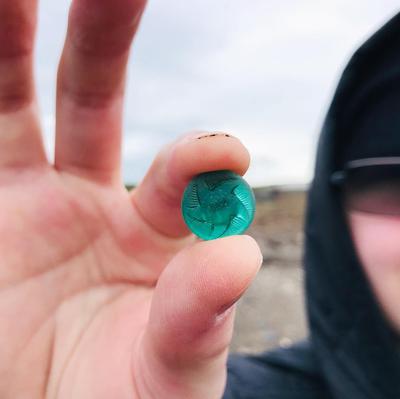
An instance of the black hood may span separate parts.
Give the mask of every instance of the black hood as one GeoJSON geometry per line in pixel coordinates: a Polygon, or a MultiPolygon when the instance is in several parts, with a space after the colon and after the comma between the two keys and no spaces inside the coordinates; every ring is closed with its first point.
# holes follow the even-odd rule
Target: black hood
{"type": "Polygon", "coordinates": [[[398,337],[385,318],[373,294],[356,253],[346,221],[338,190],[329,182],[333,172],[341,169],[345,160],[370,156],[400,155],[400,12],[388,22],[356,51],[343,73],[324,122],[318,144],[314,176],[308,194],[305,224],[305,242],[304,263],[306,271],[306,287],[308,318],[311,335],[311,342],[330,392],[335,399],[400,399],[400,352],[398,348],[398,337]]]}

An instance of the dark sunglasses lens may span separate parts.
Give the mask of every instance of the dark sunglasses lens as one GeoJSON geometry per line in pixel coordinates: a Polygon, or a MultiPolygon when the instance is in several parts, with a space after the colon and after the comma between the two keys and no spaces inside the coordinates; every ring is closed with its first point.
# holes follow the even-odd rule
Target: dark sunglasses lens
{"type": "Polygon", "coordinates": [[[365,212],[388,215],[400,215],[400,165],[375,165],[373,166],[367,166],[350,169],[343,188],[344,199],[347,207],[351,209],[365,212]]]}

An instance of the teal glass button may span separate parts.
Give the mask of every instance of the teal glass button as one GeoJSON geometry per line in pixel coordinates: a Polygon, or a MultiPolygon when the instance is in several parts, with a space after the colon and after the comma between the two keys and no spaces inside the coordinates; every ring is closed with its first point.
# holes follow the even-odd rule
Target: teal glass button
{"type": "Polygon", "coordinates": [[[203,173],[194,177],[187,186],[184,192],[181,203],[182,214],[186,224],[193,233],[204,240],[209,240],[243,233],[253,221],[255,212],[255,205],[256,203],[253,191],[250,186],[240,175],[228,170],[215,171],[203,173]]]}

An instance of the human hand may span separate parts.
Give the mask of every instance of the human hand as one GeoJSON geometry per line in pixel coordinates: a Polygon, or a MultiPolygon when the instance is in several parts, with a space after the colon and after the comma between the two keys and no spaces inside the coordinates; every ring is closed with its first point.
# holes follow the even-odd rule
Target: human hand
{"type": "Polygon", "coordinates": [[[199,241],[187,228],[181,215],[180,200],[186,185],[195,174],[212,170],[229,169],[243,176],[249,165],[249,154],[239,139],[222,134],[198,140],[196,131],[180,137],[160,151],[140,185],[128,193],[121,182],[120,165],[121,116],[125,70],[129,48],[145,4],[144,0],[75,0],[72,5],[67,36],[58,74],[55,160],[53,165],[46,160],[38,119],[32,74],[32,53],[35,24],[36,2],[31,0],[15,0],[0,2],[0,398],[5,399],[45,398],[218,399],[223,393],[226,375],[226,359],[234,321],[234,303],[249,285],[261,264],[262,257],[256,242],[249,236],[233,236],[211,241],[199,241]]]}

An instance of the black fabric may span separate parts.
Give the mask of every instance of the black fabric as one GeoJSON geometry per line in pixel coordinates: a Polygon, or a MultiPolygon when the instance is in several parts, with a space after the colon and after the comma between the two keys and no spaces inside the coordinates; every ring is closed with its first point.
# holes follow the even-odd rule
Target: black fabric
{"type": "MultiPolygon", "coordinates": [[[[339,163],[343,164],[348,161],[363,158],[400,155],[400,143],[399,139],[400,133],[399,129],[400,125],[400,81],[392,83],[389,79],[384,86],[376,89],[368,95],[368,101],[362,106],[362,112],[358,112],[347,129],[345,130],[351,132],[351,138],[343,148],[339,163]],[[378,134],[382,139],[377,140],[378,134]]],[[[399,65],[400,63],[400,48],[399,50],[399,65]]]]}
{"type": "Polygon", "coordinates": [[[320,379],[319,370],[315,367],[316,363],[308,341],[304,341],[298,343],[292,347],[290,351],[279,349],[258,355],[246,355],[232,354],[229,359],[228,366],[228,380],[227,389],[223,399],[245,399],[249,398],[256,399],[313,399],[328,398],[328,394],[324,382],[320,379]]]}
{"type": "Polygon", "coordinates": [[[307,205],[305,221],[305,244],[303,257],[307,311],[310,334],[308,339],[289,348],[253,355],[230,354],[228,360],[228,377],[224,399],[400,399],[400,352],[397,348],[398,336],[386,320],[374,296],[362,269],[353,244],[337,189],[330,184],[330,176],[335,170],[340,170],[345,160],[374,156],[400,156],[400,120],[398,108],[400,104],[400,12],[389,21],[357,50],[344,70],[324,122],[318,143],[314,175],[307,196],[307,205]]]}

